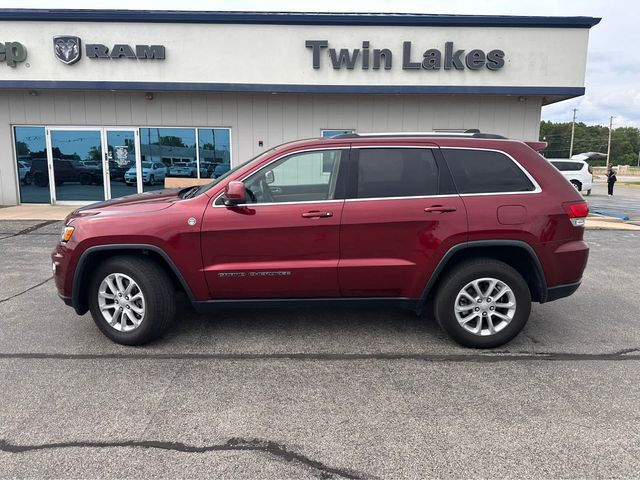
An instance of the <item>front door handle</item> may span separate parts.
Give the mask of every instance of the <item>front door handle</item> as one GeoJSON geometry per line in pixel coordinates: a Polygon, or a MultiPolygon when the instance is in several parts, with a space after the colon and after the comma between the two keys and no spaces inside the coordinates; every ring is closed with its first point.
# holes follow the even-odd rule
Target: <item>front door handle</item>
{"type": "Polygon", "coordinates": [[[302,217],[305,218],[323,218],[332,217],[334,213],[328,212],[314,211],[310,211],[308,212],[302,213],[302,217]]]}
{"type": "Polygon", "coordinates": [[[456,207],[439,205],[432,205],[432,206],[425,208],[424,211],[428,213],[440,213],[453,212],[457,210],[456,207]]]}

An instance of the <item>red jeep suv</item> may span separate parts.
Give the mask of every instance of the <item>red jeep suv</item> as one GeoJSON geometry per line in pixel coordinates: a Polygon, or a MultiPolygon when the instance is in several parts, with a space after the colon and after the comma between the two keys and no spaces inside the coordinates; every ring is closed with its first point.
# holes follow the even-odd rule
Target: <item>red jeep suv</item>
{"type": "Polygon", "coordinates": [[[487,348],[503,345],[517,335],[528,320],[532,301],[543,303],[571,295],[579,287],[589,252],[583,237],[588,205],[559,171],[535,151],[545,144],[512,140],[477,132],[454,134],[350,134],[330,138],[297,141],[278,146],[229,171],[207,185],[176,190],[155,191],[86,206],[71,213],[65,221],[61,240],[52,254],[56,285],[62,299],[80,315],[90,311],[99,329],[116,343],[140,345],[160,336],[167,329],[176,313],[175,291],[183,290],[197,312],[212,312],[225,307],[270,307],[324,305],[397,306],[419,312],[431,307],[440,326],[457,342],[468,347],[487,348]]]}

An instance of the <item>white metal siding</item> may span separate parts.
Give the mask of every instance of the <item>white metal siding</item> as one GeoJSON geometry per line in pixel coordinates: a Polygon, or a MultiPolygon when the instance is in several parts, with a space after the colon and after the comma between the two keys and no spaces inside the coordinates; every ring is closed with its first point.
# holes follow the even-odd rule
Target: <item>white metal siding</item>
{"type": "Polygon", "coordinates": [[[232,161],[234,165],[280,143],[301,138],[319,137],[322,129],[354,129],[358,132],[399,131],[428,131],[436,129],[474,128],[519,139],[538,140],[541,105],[541,97],[529,97],[523,102],[512,96],[367,95],[340,95],[217,93],[154,93],[153,100],[146,100],[143,92],[52,92],[40,91],[34,96],[25,91],[15,91],[0,97],[0,204],[10,205],[18,202],[16,167],[11,125],[98,126],[231,127],[232,161]]]}

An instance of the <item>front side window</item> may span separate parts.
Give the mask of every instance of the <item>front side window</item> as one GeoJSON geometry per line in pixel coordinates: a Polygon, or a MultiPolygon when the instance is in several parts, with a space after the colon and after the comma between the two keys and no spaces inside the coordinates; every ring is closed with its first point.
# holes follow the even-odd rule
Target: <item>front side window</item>
{"type": "Polygon", "coordinates": [[[535,191],[535,186],[518,165],[503,153],[495,151],[459,149],[442,149],[459,194],[520,192],[535,191]]]}
{"type": "Polygon", "coordinates": [[[248,197],[248,203],[274,203],[320,201],[333,200],[336,196],[336,190],[339,170],[343,155],[347,155],[345,150],[324,150],[318,151],[304,152],[290,155],[274,162],[252,175],[245,181],[248,197]]]}
{"type": "Polygon", "coordinates": [[[377,198],[427,196],[438,194],[438,170],[434,156],[431,150],[426,148],[365,148],[359,149],[357,189],[357,198],[377,198]]]}

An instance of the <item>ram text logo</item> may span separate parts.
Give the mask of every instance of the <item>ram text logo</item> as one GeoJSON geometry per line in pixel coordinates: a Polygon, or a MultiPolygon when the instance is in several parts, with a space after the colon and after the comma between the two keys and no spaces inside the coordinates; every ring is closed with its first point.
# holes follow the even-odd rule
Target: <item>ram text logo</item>
{"type": "MultiPolygon", "coordinates": [[[[164,60],[166,55],[164,45],[136,45],[132,46],[128,44],[114,44],[111,50],[106,44],[93,44],[87,43],[85,46],[85,57],[89,59],[98,59],[115,60],[123,58],[138,60],[164,60]]],[[[56,58],[66,65],[70,65],[75,63],[81,59],[82,53],[81,39],[76,36],[61,35],[53,37],[54,51],[56,58]]]]}

